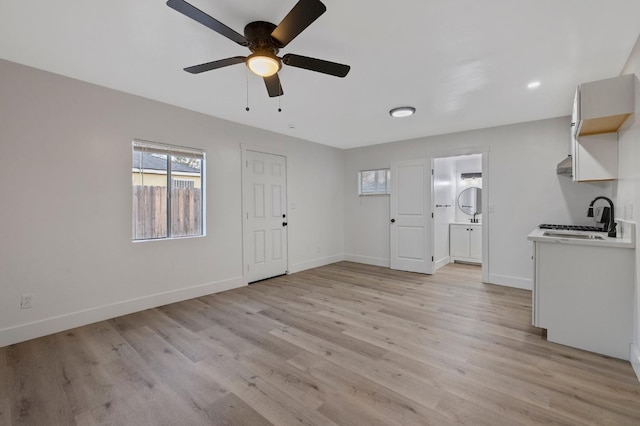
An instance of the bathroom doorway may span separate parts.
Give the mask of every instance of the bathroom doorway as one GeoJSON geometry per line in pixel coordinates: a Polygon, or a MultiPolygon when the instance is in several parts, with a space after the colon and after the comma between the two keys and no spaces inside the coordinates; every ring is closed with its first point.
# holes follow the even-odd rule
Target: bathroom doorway
{"type": "Polygon", "coordinates": [[[458,152],[444,154],[433,158],[433,187],[432,210],[434,214],[433,231],[435,271],[452,262],[474,265],[482,269],[483,282],[488,282],[488,208],[488,151],[478,150],[467,150],[458,152]]]}

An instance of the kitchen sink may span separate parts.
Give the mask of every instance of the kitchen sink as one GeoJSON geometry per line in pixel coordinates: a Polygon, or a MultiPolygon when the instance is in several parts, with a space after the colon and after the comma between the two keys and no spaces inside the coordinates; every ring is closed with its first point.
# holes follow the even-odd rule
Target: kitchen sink
{"type": "Polygon", "coordinates": [[[577,239],[590,240],[605,240],[601,235],[591,234],[587,234],[571,233],[561,232],[545,231],[542,236],[561,238],[577,239]]]}

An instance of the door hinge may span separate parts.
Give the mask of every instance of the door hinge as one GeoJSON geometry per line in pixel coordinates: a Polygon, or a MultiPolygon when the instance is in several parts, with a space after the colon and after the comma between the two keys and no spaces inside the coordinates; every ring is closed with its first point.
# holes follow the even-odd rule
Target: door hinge
{"type": "Polygon", "coordinates": [[[246,168],[248,168],[248,160],[245,160],[246,164],[245,165],[246,168]]]}
{"type": "Polygon", "coordinates": [[[434,213],[432,211],[432,218],[434,218],[434,213]]]}
{"type": "Polygon", "coordinates": [[[249,219],[249,215],[247,211],[246,213],[246,219],[248,220],[249,219]]]}
{"type": "Polygon", "coordinates": [[[434,260],[434,256],[432,256],[432,263],[434,260]]]}
{"type": "Polygon", "coordinates": [[[432,177],[434,174],[434,169],[432,169],[431,171],[432,173],[432,177]]]}

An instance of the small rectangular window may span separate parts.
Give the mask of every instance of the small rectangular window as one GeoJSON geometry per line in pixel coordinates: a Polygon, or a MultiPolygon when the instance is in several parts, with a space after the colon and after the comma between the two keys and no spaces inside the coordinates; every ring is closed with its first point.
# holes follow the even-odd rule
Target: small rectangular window
{"type": "Polygon", "coordinates": [[[370,170],[360,171],[358,175],[358,185],[359,195],[383,195],[390,194],[390,169],[380,169],[378,170],[370,170]]]}
{"type": "Polygon", "coordinates": [[[132,163],[132,183],[133,195],[132,218],[132,237],[134,241],[143,240],[198,236],[204,235],[204,184],[205,154],[202,150],[135,140],[133,144],[132,163]]]}

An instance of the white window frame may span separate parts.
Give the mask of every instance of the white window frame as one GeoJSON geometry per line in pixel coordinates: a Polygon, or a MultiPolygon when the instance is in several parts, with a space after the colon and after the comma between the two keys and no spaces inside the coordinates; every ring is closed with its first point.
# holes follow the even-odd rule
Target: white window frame
{"type": "Polygon", "coordinates": [[[390,173],[390,169],[372,169],[368,170],[360,170],[358,173],[358,196],[383,195],[390,195],[391,189],[390,173]],[[384,188],[377,188],[373,191],[363,192],[363,179],[364,173],[370,173],[375,172],[375,181],[377,182],[381,173],[384,173],[384,188]]]}
{"type": "MultiPolygon", "coordinates": [[[[167,194],[167,235],[163,237],[149,238],[136,238],[132,234],[132,242],[154,241],[172,239],[194,238],[201,237],[206,235],[206,208],[205,174],[206,166],[206,154],[205,150],[136,139],[132,141],[132,159],[135,158],[136,151],[147,153],[155,153],[167,156],[166,180],[167,194]],[[200,221],[200,229],[198,234],[182,236],[171,236],[171,192],[170,190],[173,186],[173,177],[171,167],[171,160],[172,156],[182,156],[200,159],[200,188],[201,192],[200,221]]],[[[140,164],[138,169],[132,167],[132,172],[147,173],[153,173],[153,171],[144,171],[144,164],[140,164]]]]}

